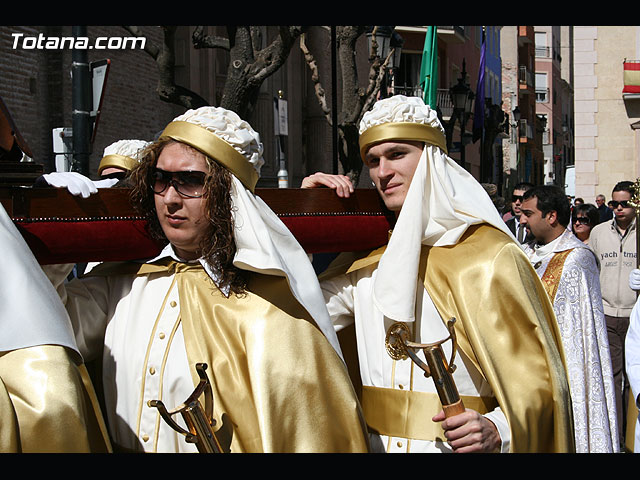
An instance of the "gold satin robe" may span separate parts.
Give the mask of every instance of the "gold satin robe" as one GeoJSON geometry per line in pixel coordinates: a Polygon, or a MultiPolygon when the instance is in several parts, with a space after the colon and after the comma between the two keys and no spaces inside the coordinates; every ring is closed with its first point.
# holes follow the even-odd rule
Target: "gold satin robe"
{"type": "Polygon", "coordinates": [[[111,450],[106,430],[91,383],[84,365],[77,365],[74,360],[74,354],[64,347],[55,345],[40,345],[0,353],[0,453],[103,453],[111,450]]]}
{"type": "MultiPolygon", "coordinates": [[[[441,247],[423,247],[419,272],[425,287],[442,319],[457,318],[455,325],[459,347],[472,362],[492,387],[497,401],[509,423],[511,434],[511,453],[538,452],[574,452],[572,416],[568,384],[564,366],[562,348],[552,306],[538,277],[520,247],[502,232],[486,224],[470,226],[456,245],[441,247]]],[[[353,262],[347,271],[353,271],[378,262],[386,247],[382,247],[353,262]]],[[[321,278],[329,278],[344,270],[344,263],[337,261],[321,278]]]]}
{"type": "MultiPolygon", "coordinates": [[[[171,262],[169,266],[160,264],[130,265],[103,265],[95,270],[92,275],[111,275],[117,271],[131,274],[133,267],[139,275],[176,274],[180,301],[180,315],[189,365],[195,388],[199,380],[195,368],[196,363],[206,363],[213,394],[213,416],[216,421],[215,430],[222,424],[222,415],[226,414],[233,430],[231,446],[231,453],[292,452],[368,452],[368,440],[363,415],[344,363],[307,313],[294,298],[284,277],[249,273],[247,293],[224,297],[199,264],[195,267],[171,262]]],[[[175,405],[165,405],[171,410],[175,405]]]]}

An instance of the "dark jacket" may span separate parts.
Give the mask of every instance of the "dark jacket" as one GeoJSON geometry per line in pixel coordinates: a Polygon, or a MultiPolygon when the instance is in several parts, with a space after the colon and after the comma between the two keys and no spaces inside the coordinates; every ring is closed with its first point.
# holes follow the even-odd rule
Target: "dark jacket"
{"type": "MultiPolygon", "coordinates": [[[[517,240],[518,236],[516,230],[516,219],[517,218],[513,217],[511,218],[505,222],[510,231],[513,233],[517,240]]],[[[526,232],[524,239],[521,243],[527,243],[534,239],[534,237],[530,232],[526,232]]]]}

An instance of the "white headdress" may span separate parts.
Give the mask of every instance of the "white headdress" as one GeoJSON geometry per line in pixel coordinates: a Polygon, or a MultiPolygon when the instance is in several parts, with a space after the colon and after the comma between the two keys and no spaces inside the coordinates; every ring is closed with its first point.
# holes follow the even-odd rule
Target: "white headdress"
{"type": "Polygon", "coordinates": [[[263,163],[263,147],[258,133],[235,113],[220,107],[203,107],[191,110],[173,120],[165,129],[160,137],[169,137],[193,147],[224,166],[231,172],[233,181],[231,193],[233,207],[234,235],[237,250],[233,265],[243,269],[272,275],[285,276],[295,297],[311,315],[337,352],[341,354],[335,331],[329,317],[315,273],[306,253],[285,225],[260,197],[253,194],[263,163]]]}
{"type": "Polygon", "coordinates": [[[138,162],[140,152],[150,143],[142,140],[119,140],[106,147],[103,153],[103,157],[99,165],[98,174],[100,175],[104,169],[113,167],[122,169],[129,172],[138,162]]]}
{"type": "Polygon", "coordinates": [[[444,132],[435,112],[418,97],[408,97],[397,95],[379,101],[363,117],[360,127],[360,146],[363,157],[370,146],[384,141],[413,140],[426,142],[424,149],[385,253],[381,258],[374,286],[374,302],[384,315],[397,321],[409,322],[415,320],[415,301],[421,245],[437,246],[452,245],[458,241],[470,225],[486,222],[512,236],[487,193],[471,174],[446,155],[446,144],[444,132]]]}

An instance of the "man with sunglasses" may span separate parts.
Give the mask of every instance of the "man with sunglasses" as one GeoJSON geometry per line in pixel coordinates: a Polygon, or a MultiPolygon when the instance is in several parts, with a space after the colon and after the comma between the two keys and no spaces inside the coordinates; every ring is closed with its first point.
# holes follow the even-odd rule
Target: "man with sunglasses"
{"type": "Polygon", "coordinates": [[[610,453],[619,451],[615,398],[606,324],[604,319],[597,261],[594,253],[567,228],[570,220],[570,204],[564,192],[558,187],[546,185],[533,187],[524,193],[520,221],[536,238],[523,247],[541,280],[553,305],[562,338],[565,363],[571,393],[576,449],[577,453],[610,453]]]}
{"type": "Polygon", "coordinates": [[[526,229],[524,225],[520,223],[521,207],[524,193],[535,185],[527,182],[522,182],[515,185],[513,191],[511,212],[514,215],[505,222],[511,232],[514,234],[519,243],[523,244],[532,240],[533,238],[532,234],[526,229]]]}
{"type": "Polygon", "coordinates": [[[613,187],[611,203],[614,215],[613,220],[604,222],[594,227],[591,233],[589,245],[599,258],[601,267],[600,278],[605,317],[607,325],[616,392],[620,442],[623,446],[624,440],[629,384],[624,365],[625,361],[624,350],[625,339],[629,325],[629,319],[636,300],[636,294],[629,286],[629,276],[636,267],[636,211],[629,202],[633,194],[633,181],[621,181],[613,187]]]}
{"type": "MultiPolygon", "coordinates": [[[[263,160],[259,134],[230,110],[204,106],[175,118],[147,150],[131,174],[133,205],[148,218],[150,233],[166,245],[157,257],[140,261],[100,265],[84,278],[66,282],[63,268],[46,269],[60,292],[72,322],[80,351],[86,359],[101,359],[105,409],[115,452],[193,452],[197,448],[160,416],[158,400],[170,410],[186,402],[201,379],[195,365],[206,363],[205,375],[212,387],[214,430],[218,430],[224,451],[239,452],[365,452],[368,448],[363,419],[315,274],[306,253],[281,221],[254,192],[263,160]]],[[[185,428],[179,413],[172,419],[185,428]]]]}

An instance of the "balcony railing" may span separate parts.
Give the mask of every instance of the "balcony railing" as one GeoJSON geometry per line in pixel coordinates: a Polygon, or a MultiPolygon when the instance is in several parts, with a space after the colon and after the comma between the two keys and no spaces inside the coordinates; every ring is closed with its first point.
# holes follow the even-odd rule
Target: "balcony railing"
{"type": "Polygon", "coordinates": [[[536,46],[535,49],[535,55],[536,57],[549,58],[550,56],[551,49],[547,46],[536,46]]]}
{"type": "Polygon", "coordinates": [[[536,98],[536,102],[540,103],[544,103],[548,102],[549,96],[549,89],[547,86],[546,88],[536,87],[535,90],[536,98]]]}
{"type": "MultiPolygon", "coordinates": [[[[444,119],[449,119],[453,113],[454,106],[448,89],[438,89],[436,98],[438,106],[444,119]]],[[[422,98],[423,92],[420,87],[402,86],[394,86],[394,94],[398,94],[408,96],[416,96],[422,98]]]]}
{"type": "Polygon", "coordinates": [[[534,77],[532,72],[524,65],[519,65],[518,75],[519,85],[529,87],[534,87],[534,77]]]}
{"type": "Polygon", "coordinates": [[[521,142],[525,142],[529,139],[534,139],[533,126],[525,119],[521,119],[519,123],[519,128],[518,128],[520,140],[521,142]]]}

